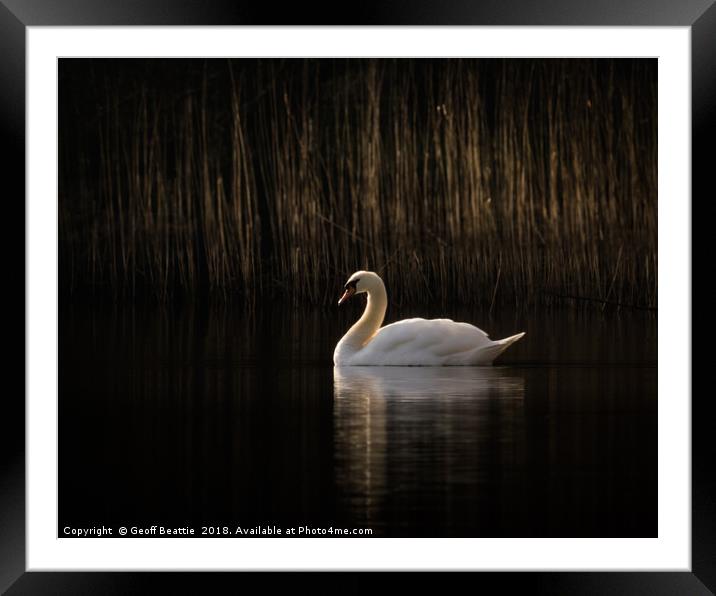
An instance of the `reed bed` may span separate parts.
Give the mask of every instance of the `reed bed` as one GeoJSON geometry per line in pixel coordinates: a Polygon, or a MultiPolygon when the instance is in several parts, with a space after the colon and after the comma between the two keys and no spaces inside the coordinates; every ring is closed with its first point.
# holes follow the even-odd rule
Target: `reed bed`
{"type": "Polygon", "coordinates": [[[616,304],[655,309],[657,302],[657,97],[655,60],[605,59],[103,60],[60,60],[60,178],[59,183],[60,283],[67,296],[86,292],[117,297],[150,295],[162,300],[195,293],[252,300],[282,296],[318,304],[333,302],[345,278],[360,267],[380,271],[396,303],[454,302],[482,305],[572,303],[616,304]]]}

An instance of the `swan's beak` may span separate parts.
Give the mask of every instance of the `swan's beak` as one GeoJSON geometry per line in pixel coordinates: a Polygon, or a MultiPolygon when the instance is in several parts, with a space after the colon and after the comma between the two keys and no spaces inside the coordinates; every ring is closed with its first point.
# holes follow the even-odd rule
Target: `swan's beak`
{"type": "Polygon", "coordinates": [[[347,288],[346,288],[343,294],[339,300],[337,305],[340,305],[350,298],[355,292],[355,287],[351,286],[347,288]]]}

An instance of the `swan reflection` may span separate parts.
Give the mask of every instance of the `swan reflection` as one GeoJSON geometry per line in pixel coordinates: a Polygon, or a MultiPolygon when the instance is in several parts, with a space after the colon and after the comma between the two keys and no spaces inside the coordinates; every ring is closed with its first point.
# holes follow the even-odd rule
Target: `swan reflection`
{"type": "MultiPolygon", "coordinates": [[[[524,379],[518,371],[505,367],[335,367],[334,372],[334,439],[337,487],[341,497],[354,516],[380,535],[379,519],[402,517],[408,525],[412,517],[430,515],[429,511],[419,511],[420,503],[433,502],[437,495],[449,505],[456,499],[472,499],[487,469],[485,459],[513,458],[522,444],[524,379]]],[[[450,506],[442,509],[439,526],[449,525],[450,506]]]]}
{"type": "Polygon", "coordinates": [[[449,367],[435,366],[425,367],[403,366],[350,366],[352,367],[334,367],[334,389],[336,398],[358,396],[382,399],[388,397],[401,399],[447,397],[454,396],[478,399],[499,393],[506,397],[513,397],[524,390],[524,382],[522,377],[510,372],[512,369],[501,367],[449,367]]]}

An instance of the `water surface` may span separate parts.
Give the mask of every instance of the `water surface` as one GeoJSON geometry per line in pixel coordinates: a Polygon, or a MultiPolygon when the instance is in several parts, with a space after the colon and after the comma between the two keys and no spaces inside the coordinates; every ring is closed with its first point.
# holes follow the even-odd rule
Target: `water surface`
{"type": "Polygon", "coordinates": [[[509,349],[492,368],[365,367],[333,369],[332,348],[361,308],[357,303],[346,309],[299,309],[295,305],[273,304],[251,312],[240,305],[155,308],[73,305],[61,310],[59,401],[60,525],[258,525],[371,528],[375,536],[657,536],[657,409],[656,318],[649,314],[566,310],[488,313],[458,309],[437,313],[414,308],[388,312],[389,321],[414,315],[445,316],[476,323],[496,338],[526,330],[527,336],[509,349]]]}

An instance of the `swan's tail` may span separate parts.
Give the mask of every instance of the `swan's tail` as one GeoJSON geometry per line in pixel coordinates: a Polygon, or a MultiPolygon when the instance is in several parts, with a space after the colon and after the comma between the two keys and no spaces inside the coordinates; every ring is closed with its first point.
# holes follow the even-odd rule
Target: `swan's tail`
{"type": "Polygon", "coordinates": [[[482,365],[489,365],[511,345],[520,339],[525,335],[525,331],[500,340],[495,340],[492,344],[479,350],[475,364],[482,365]]]}
{"type": "Polygon", "coordinates": [[[521,332],[514,335],[500,340],[496,340],[495,344],[496,343],[504,347],[502,348],[505,349],[520,339],[524,336],[526,332],[521,332]]]}

